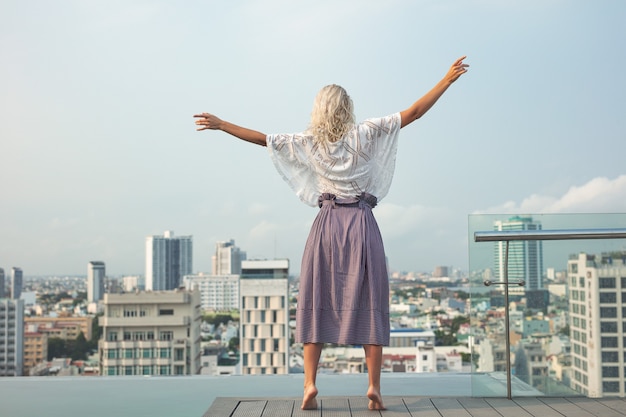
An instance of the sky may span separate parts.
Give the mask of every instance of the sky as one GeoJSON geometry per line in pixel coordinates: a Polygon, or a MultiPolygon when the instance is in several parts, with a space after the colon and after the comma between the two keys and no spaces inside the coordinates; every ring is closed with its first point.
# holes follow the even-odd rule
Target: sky
{"type": "Polygon", "coordinates": [[[374,210],[392,271],[432,271],[438,264],[468,270],[468,217],[483,214],[626,213],[626,49],[626,2],[619,0],[409,0],[197,1],[101,0],[3,0],[0,6],[0,268],[21,267],[25,275],[86,275],[88,261],[104,260],[108,276],[145,274],[145,237],[171,230],[177,235],[193,235],[195,272],[209,272],[216,242],[232,239],[252,259],[289,258],[292,273],[297,274],[304,243],[317,210],[302,203],[276,172],[266,149],[215,131],[196,132],[193,115],[203,111],[267,134],[304,131],[316,92],[326,84],[342,84],[353,98],[357,120],[403,111],[438,82],[456,58],[465,55],[470,68],[423,118],[402,129],[392,189],[374,210]]]}

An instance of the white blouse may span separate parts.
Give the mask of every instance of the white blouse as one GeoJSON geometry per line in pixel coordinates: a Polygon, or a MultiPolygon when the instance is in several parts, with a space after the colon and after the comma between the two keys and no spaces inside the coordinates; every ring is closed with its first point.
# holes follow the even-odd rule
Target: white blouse
{"type": "Polygon", "coordinates": [[[378,198],[378,203],[388,192],[393,178],[401,120],[399,112],[385,117],[368,119],[354,127],[341,139],[334,143],[318,143],[309,132],[290,134],[273,134],[267,136],[267,147],[271,158],[279,173],[303,202],[317,208],[319,196],[323,193],[335,194],[339,198],[354,197],[366,192],[378,198]]]}

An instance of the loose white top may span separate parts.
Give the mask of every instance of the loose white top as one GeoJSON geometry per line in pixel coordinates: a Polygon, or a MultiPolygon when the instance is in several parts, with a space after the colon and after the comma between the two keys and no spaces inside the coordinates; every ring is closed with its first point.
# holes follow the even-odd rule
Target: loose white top
{"type": "Polygon", "coordinates": [[[400,112],[385,117],[369,119],[355,126],[341,139],[334,143],[326,142],[318,143],[309,132],[290,134],[273,134],[267,136],[267,147],[271,158],[280,174],[303,202],[317,208],[319,196],[323,193],[333,193],[339,198],[354,197],[366,192],[376,197],[380,201],[388,193],[394,174],[398,140],[401,123],[400,112]]]}

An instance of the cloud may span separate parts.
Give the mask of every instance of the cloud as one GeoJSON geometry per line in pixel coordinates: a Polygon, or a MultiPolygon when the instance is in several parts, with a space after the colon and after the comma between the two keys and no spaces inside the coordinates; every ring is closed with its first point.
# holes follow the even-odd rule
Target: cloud
{"type": "Polygon", "coordinates": [[[572,186],[563,196],[550,196],[534,194],[523,199],[519,204],[513,201],[508,201],[500,205],[477,211],[474,214],[525,213],[601,213],[622,212],[626,211],[626,175],[622,175],[614,179],[603,177],[597,177],[580,186],[572,186]]]}

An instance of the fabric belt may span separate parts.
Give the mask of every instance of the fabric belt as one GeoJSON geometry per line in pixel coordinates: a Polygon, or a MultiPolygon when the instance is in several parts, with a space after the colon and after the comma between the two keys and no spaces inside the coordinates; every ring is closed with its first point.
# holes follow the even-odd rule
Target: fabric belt
{"type": "Polygon", "coordinates": [[[332,208],[336,208],[336,206],[347,207],[358,207],[362,208],[365,207],[374,208],[377,204],[377,197],[365,192],[359,196],[344,198],[337,198],[336,195],[329,193],[323,193],[318,199],[318,204],[321,209],[324,205],[328,205],[332,208]]]}

